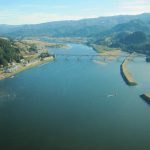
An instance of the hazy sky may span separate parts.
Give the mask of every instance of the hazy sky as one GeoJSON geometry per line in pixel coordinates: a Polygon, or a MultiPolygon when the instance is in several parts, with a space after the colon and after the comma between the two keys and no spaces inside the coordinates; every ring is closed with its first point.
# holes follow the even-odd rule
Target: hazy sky
{"type": "Polygon", "coordinates": [[[146,12],[150,12],[150,0],[0,0],[0,24],[30,24],[53,21],[60,20],[75,20],[85,18],[90,18],[102,16],[108,16],[124,14],[138,14],[146,12]]]}

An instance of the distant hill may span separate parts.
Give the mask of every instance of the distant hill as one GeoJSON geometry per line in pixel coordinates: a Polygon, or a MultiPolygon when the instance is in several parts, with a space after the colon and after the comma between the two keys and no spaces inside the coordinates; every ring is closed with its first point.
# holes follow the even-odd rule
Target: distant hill
{"type": "Polygon", "coordinates": [[[133,32],[138,31],[142,31],[148,33],[150,33],[150,22],[146,21],[144,21],[137,19],[139,20],[133,20],[126,23],[116,25],[116,26],[112,28],[113,33],[114,32],[127,31],[132,31],[133,32]]]}
{"type": "Polygon", "coordinates": [[[125,15],[121,16],[103,17],[96,18],[90,19],[86,19],[75,21],[58,21],[45,23],[32,25],[22,25],[18,26],[4,25],[0,25],[0,36],[15,37],[19,38],[31,36],[43,36],[43,35],[59,37],[92,37],[101,36],[114,33],[115,32],[126,31],[130,31],[132,32],[137,31],[141,31],[146,33],[150,33],[150,13],[145,13],[147,14],[135,15],[125,15]]]}
{"type": "Polygon", "coordinates": [[[31,25],[20,25],[16,26],[6,25],[0,25],[0,36],[14,38],[21,38],[28,37],[41,36],[64,37],[90,37],[90,39],[89,43],[99,44],[108,46],[109,47],[121,48],[123,50],[132,52],[134,51],[150,55],[150,13],[144,13],[146,14],[134,15],[125,15],[106,17],[102,17],[90,19],[86,19],[75,21],[58,21],[39,24],[31,25]]]}
{"type": "Polygon", "coordinates": [[[141,31],[130,32],[128,31],[123,31],[125,32],[120,32],[108,35],[100,39],[94,39],[96,40],[92,42],[98,45],[104,45],[113,48],[120,48],[125,51],[132,52],[136,52],[148,55],[150,56],[150,36],[145,33],[141,31]]]}

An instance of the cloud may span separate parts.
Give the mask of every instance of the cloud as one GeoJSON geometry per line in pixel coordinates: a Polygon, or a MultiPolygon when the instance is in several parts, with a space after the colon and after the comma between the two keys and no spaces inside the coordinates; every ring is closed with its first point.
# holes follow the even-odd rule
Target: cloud
{"type": "Polygon", "coordinates": [[[11,17],[9,16],[15,15],[15,13],[11,11],[12,12],[8,11],[0,11],[0,22],[2,18],[11,17]]]}
{"type": "Polygon", "coordinates": [[[42,9],[40,8],[49,9],[65,9],[71,7],[68,5],[61,4],[55,5],[51,5],[41,4],[43,5],[35,4],[23,4],[19,6],[20,8],[27,9],[42,9]]]}
{"type": "Polygon", "coordinates": [[[15,25],[22,24],[35,24],[45,22],[57,21],[68,20],[77,20],[85,18],[92,18],[96,16],[88,15],[89,16],[83,15],[63,15],[52,13],[36,13],[26,14],[10,13],[0,12],[0,23],[11,24],[15,25]]]}
{"type": "Polygon", "coordinates": [[[94,7],[88,8],[83,9],[84,13],[91,14],[93,14],[93,16],[98,16],[96,17],[102,16],[106,16],[123,15],[134,15],[143,13],[150,12],[150,0],[132,0],[128,1],[118,0],[118,1],[116,0],[113,4],[112,6],[104,7],[101,5],[98,6],[93,8],[94,7]]]}
{"type": "Polygon", "coordinates": [[[3,10],[2,8],[0,11],[0,24],[35,24],[45,22],[57,21],[62,20],[77,20],[85,18],[93,18],[101,16],[125,15],[128,14],[133,15],[142,13],[146,12],[150,12],[150,0],[132,0],[128,1],[118,0],[117,2],[112,5],[114,6],[103,7],[102,5],[98,5],[94,7],[80,7],[75,9],[75,8],[70,5],[58,4],[60,5],[49,5],[43,4],[42,6],[38,4],[32,5],[34,4],[24,4],[18,6],[20,7],[9,9],[3,10]],[[21,11],[24,10],[26,11],[21,11]]]}
{"type": "Polygon", "coordinates": [[[126,2],[122,2],[118,8],[120,7],[122,9],[122,13],[123,12],[127,14],[137,14],[145,12],[150,12],[150,1],[148,0],[133,0],[129,2],[124,1],[126,2]]]}
{"type": "Polygon", "coordinates": [[[116,2],[116,7],[112,7],[111,9],[109,8],[110,9],[106,8],[102,8],[99,10],[99,14],[98,11],[94,12],[101,15],[102,16],[107,16],[122,15],[135,15],[143,13],[149,13],[150,11],[150,0],[132,0],[130,1],[121,1],[117,3],[116,2]]]}

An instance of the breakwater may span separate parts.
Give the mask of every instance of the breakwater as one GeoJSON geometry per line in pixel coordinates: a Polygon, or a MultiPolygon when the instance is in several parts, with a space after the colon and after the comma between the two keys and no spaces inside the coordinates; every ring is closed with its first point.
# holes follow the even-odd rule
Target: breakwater
{"type": "Polygon", "coordinates": [[[123,62],[120,67],[121,73],[122,76],[124,80],[128,85],[133,86],[137,85],[137,83],[132,76],[132,75],[127,68],[127,64],[129,63],[129,58],[130,56],[126,58],[123,62]]]}

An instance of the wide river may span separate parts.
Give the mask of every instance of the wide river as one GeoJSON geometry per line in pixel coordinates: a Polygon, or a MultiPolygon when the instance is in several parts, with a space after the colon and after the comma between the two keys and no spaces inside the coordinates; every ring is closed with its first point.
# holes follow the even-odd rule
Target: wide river
{"type": "MultiPolygon", "coordinates": [[[[3,150],[135,150],[150,150],[150,105],[140,98],[139,95],[150,91],[150,64],[144,63],[144,58],[138,59],[130,63],[129,68],[132,72],[139,85],[135,87],[130,87],[125,83],[120,74],[120,68],[121,60],[107,61],[104,63],[98,63],[92,60],[91,57],[67,57],[58,56],[55,61],[25,71],[17,75],[13,78],[6,79],[0,82],[0,149],[3,150]]],[[[58,54],[97,54],[91,48],[84,45],[76,44],[70,44],[71,48],[67,49],[52,49],[48,51],[58,54]]]]}

